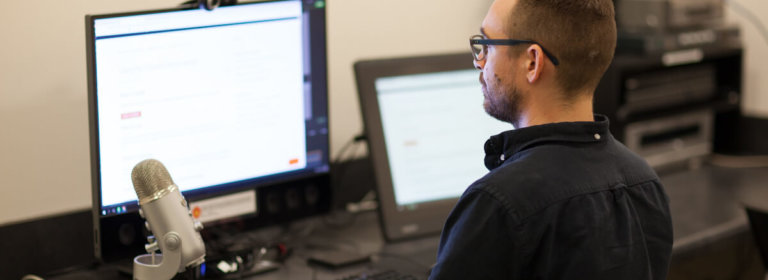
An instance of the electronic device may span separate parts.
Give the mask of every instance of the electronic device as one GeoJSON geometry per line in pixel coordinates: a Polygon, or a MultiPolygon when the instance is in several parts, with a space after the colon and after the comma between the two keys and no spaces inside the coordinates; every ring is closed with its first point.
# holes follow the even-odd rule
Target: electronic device
{"type": "Polygon", "coordinates": [[[736,128],[730,119],[733,113],[738,113],[741,91],[742,49],[737,47],[697,48],[661,53],[631,54],[618,52],[597,88],[594,97],[594,112],[608,116],[611,121],[611,133],[629,148],[645,158],[651,166],[658,170],[683,167],[695,167],[700,164],[703,157],[714,152],[721,152],[732,144],[736,128]]]}
{"type": "Polygon", "coordinates": [[[631,123],[626,126],[624,134],[625,139],[624,144],[646,160],[651,167],[657,167],[709,155],[712,151],[713,147],[712,143],[713,139],[714,115],[713,110],[700,110],[702,111],[685,112],[672,116],[650,119],[631,123]]]}
{"type": "Polygon", "coordinates": [[[86,34],[95,251],[97,259],[107,261],[130,258],[143,251],[144,239],[143,224],[130,176],[133,165],[146,158],[159,159],[171,171],[195,218],[204,223],[203,238],[212,237],[211,230],[232,228],[238,231],[279,223],[328,211],[330,203],[325,14],[325,2],[321,0],[284,0],[255,2],[219,7],[211,11],[186,7],[161,10],[86,16],[86,34]]]}
{"type": "Polygon", "coordinates": [[[511,124],[501,122],[487,115],[483,108],[484,97],[479,80],[479,71],[473,67],[472,56],[468,53],[361,61],[354,65],[369,151],[375,176],[381,222],[385,238],[389,241],[440,233],[446,218],[460,196],[468,186],[488,172],[484,165],[484,143],[491,136],[513,128],[511,124]]]}
{"type": "Polygon", "coordinates": [[[148,237],[148,243],[145,247],[148,254],[140,255],[134,258],[133,269],[133,279],[139,280],[148,279],[172,279],[177,273],[185,271],[189,267],[194,267],[205,263],[205,246],[199,232],[203,228],[202,224],[195,220],[186,200],[181,194],[178,187],[173,181],[169,173],[162,163],[153,159],[148,159],[138,163],[132,170],[131,177],[141,209],[139,211],[141,217],[146,219],[145,227],[155,235],[148,237]],[[158,250],[162,251],[161,255],[156,254],[158,250]]]}
{"type": "Polygon", "coordinates": [[[697,64],[686,65],[653,71],[627,74],[624,81],[624,106],[620,109],[619,114],[625,116],[640,112],[644,112],[678,107],[697,102],[705,102],[715,97],[717,92],[717,70],[714,64],[701,63],[697,64]]]}
{"type": "Polygon", "coordinates": [[[724,0],[621,0],[616,2],[616,12],[617,24],[620,30],[634,32],[651,31],[664,32],[664,31],[685,29],[720,24],[724,18],[724,0]]]}
{"type": "Polygon", "coordinates": [[[630,32],[621,30],[618,34],[616,53],[628,53],[643,54],[669,52],[673,51],[691,49],[707,49],[738,48],[742,46],[741,39],[740,28],[735,25],[720,25],[698,28],[691,28],[684,30],[679,30],[663,32],[630,32]]]}

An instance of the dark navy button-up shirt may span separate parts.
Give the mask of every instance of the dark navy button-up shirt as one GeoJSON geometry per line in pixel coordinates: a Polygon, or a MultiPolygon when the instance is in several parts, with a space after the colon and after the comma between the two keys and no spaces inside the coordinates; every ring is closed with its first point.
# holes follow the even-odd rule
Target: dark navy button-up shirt
{"type": "Polygon", "coordinates": [[[468,187],[447,219],[441,237],[437,260],[429,279],[665,279],[672,247],[672,228],[667,196],[658,177],[645,161],[620,143],[609,133],[607,117],[595,114],[595,122],[580,122],[545,124],[505,132],[490,138],[485,145],[485,164],[491,172],[468,187]]]}

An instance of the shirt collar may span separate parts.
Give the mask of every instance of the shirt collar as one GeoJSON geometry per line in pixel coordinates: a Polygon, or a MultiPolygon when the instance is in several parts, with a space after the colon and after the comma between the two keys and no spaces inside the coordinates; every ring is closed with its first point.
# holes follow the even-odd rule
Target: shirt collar
{"type": "Polygon", "coordinates": [[[490,171],[502,165],[504,161],[529,148],[546,143],[559,142],[569,142],[586,143],[603,141],[609,137],[609,121],[607,117],[596,113],[594,116],[595,122],[572,122],[554,123],[532,126],[514,130],[510,130],[491,137],[485,144],[485,165],[490,171]]]}

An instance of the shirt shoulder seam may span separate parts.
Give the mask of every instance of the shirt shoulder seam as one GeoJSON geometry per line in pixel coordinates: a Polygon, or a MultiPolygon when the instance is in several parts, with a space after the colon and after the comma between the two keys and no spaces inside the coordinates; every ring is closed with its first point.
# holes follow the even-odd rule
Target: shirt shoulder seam
{"type": "Polygon", "coordinates": [[[533,213],[523,216],[521,216],[513,207],[496,196],[493,191],[483,188],[474,190],[486,193],[503,206],[510,216],[514,218],[515,226],[526,223],[528,219],[537,215],[548,208],[558,205],[566,201],[576,197],[617,189],[618,188],[613,187],[620,184],[625,186],[622,188],[632,188],[651,182],[659,182],[659,180],[655,178],[651,178],[628,185],[623,182],[616,182],[607,187],[602,188],[565,197],[552,202],[545,206],[532,212],[533,213]]]}
{"type": "Polygon", "coordinates": [[[486,195],[495,201],[513,221],[513,226],[520,224],[518,212],[515,209],[509,202],[499,197],[501,195],[496,192],[487,188],[480,188],[480,186],[489,186],[482,182],[478,187],[478,185],[474,186],[468,190],[467,194],[474,192],[478,192],[482,193],[486,195]]]}

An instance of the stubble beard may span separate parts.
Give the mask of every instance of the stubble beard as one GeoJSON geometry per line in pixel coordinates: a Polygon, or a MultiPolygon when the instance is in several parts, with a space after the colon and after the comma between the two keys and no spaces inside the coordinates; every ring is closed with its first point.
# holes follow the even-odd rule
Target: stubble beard
{"type": "Polygon", "coordinates": [[[512,84],[505,86],[499,77],[494,74],[494,83],[489,86],[483,79],[482,73],[480,78],[482,85],[484,97],[484,108],[487,113],[498,120],[509,123],[518,128],[520,117],[520,108],[522,101],[522,96],[520,93],[518,88],[512,84]]]}

